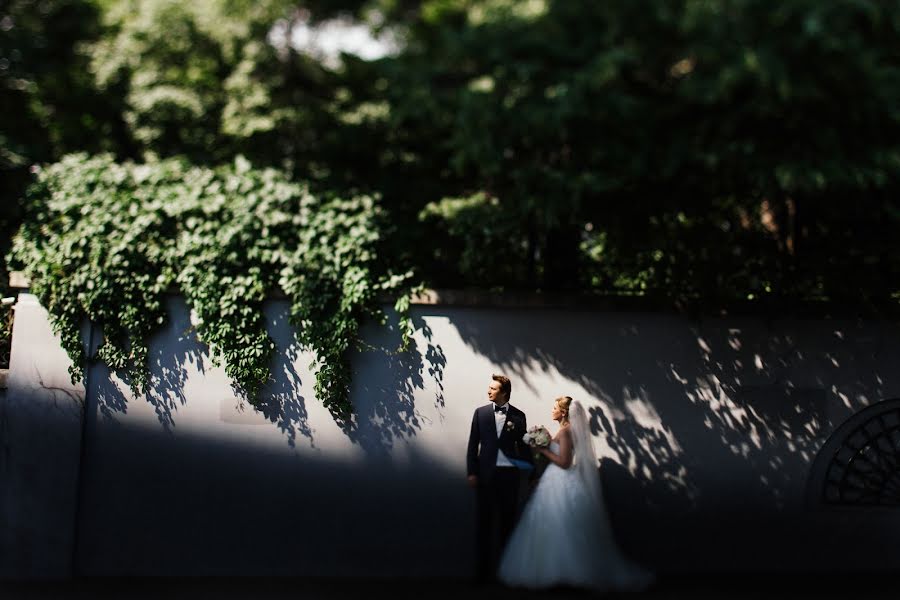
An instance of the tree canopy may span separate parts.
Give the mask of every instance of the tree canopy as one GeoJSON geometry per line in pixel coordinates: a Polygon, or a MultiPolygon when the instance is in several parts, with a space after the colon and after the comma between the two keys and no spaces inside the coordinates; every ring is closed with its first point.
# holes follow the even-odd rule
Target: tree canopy
{"type": "Polygon", "coordinates": [[[436,285],[580,290],[728,298],[769,295],[792,297],[891,296],[898,258],[893,238],[898,220],[900,50],[897,2],[799,0],[774,7],[763,0],[603,2],[460,0],[350,2],[110,0],[92,2],[15,0],[3,11],[1,75],[5,111],[24,117],[6,121],[0,134],[7,206],[16,206],[31,163],[54,161],[70,151],[110,151],[125,159],[182,156],[198,164],[224,164],[240,153],[254,165],[279,167],[321,189],[377,192],[396,225],[391,259],[415,266],[423,279],[436,285]],[[346,53],[333,60],[289,41],[329,20],[367,25],[373,33],[394,32],[398,42],[389,54],[370,60],[346,53]]]}
{"type": "MultiPolygon", "coordinates": [[[[0,164],[4,244],[21,221],[26,187],[38,178],[31,165],[68,165],[81,175],[91,156],[109,156],[114,165],[183,164],[214,171],[242,156],[254,169],[274,169],[318,198],[371,198],[366,209],[384,225],[380,232],[377,273],[414,271],[416,279],[432,286],[638,295],[700,302],[821,300],[851,305],[900,301],[900,199],[900,0],[801,0],[775,5],[764,0],[623,0],[603,3],[562,0],[316,0],[304,3],[285,0],[12,0],[0,8],[0,107],[13,118],[0,121],[0,164]],[[348,44],[363,35],[365,52],[348,44]]],[[[53,191],[30,193],[27,210],[41,213],[53,191]]]]}

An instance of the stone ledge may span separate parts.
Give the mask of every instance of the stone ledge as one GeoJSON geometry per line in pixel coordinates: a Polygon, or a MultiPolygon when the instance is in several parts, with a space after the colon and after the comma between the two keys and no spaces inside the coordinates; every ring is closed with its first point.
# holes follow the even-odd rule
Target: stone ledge
{"type": "Polygon", "coordinates": [[[9,274],[9,286],[10,288],[22,290],[30,288],[30,282],[23,272],[19,271],[11,271],[9,274]]]}
{"type": "Polygon", "coordinates": [[[866,318],[900,320],[900,300],[884,299],[877,302],[855,302],[819,300],[778,299],[718,301],[700,298],[686,299],[667,298],[658,296],[614,295],[583,292],[551,292],[547,293],[523,291],[494,292],[483,290],[455,290],[427,289],[412,299],[412,304],[421,305],[521,309],[557,309],[620,312],[634,311],[684,315],[694,317],[742,316],[768,318],[866,318]]]}

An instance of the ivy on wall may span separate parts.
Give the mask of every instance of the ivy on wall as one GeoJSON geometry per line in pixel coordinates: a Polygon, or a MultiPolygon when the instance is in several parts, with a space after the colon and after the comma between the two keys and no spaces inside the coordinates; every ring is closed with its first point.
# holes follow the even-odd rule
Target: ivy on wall
{"type": "Polygon", "coordinates": [[[378,248],[384,229],[375,197],[317,197],[276,169],[255,169],[239,156],[232,165],[211,169],[172,159],[143,164],[117,162],[109,155],[74,154],[40,170],[26,197],[31,213],[15,239],[9,259],[29,276],[33,291],[50,313],[51,321],[73,363],[70,372],[74,382],[82,378],[87,360],[97,358],[122,375],[135,393],[143,393],[149,380],[148,349],[150,337],[166,322],[165,295],[177,286],[191,310],[199,339],[210,347],[210,355],[252,403],[257,403],[270,374],[269,364],[276,347],[266,332],[263,303],[281,291],[291,303],[291,321],[301,345],[314,353],[315,393],[337,420],[351,417],[349,352],[354,348],[361,323],[370,317],[384,321],[379,301],[385,293],[397,297],[403,348],[413,332],[407,315],[410,274],[393,274],[379,263],[378,248]],[[88,357],[80,330],[87,321],[100,325],[104,336],[95,354],[88,357]]]}

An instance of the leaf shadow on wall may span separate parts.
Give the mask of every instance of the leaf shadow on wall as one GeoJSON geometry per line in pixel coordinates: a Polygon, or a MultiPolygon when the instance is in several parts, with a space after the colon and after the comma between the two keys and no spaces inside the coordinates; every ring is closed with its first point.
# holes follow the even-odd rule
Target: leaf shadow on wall
{"type": "Polygon", "coordinates": [[[388,461],[396,440],[414,437],[424,424],[432,419],[416,409],[416,391],[426,389],[426,382],[434,391],[434,406],[440,419],[445,405],[443,390],[443,374],[447,359],[440,345],[435,343],[432,330],[421,317],[412,316],[412,323],[425,345],[424,355],[420,349],[420,341],[414,337],[406,351],[399,352],[400,335],[395,314],[386,328],[365,327],[363,338],[371,341],[368,350],[354,356],[354,384],[350,394],[354,404],[354,415],[351,427],[347,432],[351,440],[361,446],[370,458],[388,461]]]}
{"type": "MultiPolygon", "coordinates": [[[[284,302],[272,302],[266,308],[267,331],[276,348],[270,368],[271,378],[269,383],[262,389],[260,401],[254,408],[242,407],[246,410],[254,410],[259,412],[285,436],[290,447],[295,447],[298,433],[309,440],[310,446],[314,445],[313,432],[309,422],[309,417],[305,398],[302,393],[303,382],[296,369],[298,362],[303,359],[296,334],[289,321],[290,309],[284,302]]],[[[237,389],[235,397],[240,397],[237,389]]]]}
{"type": "MultiPolygon", "coordinates": [[[[165,431],[172,432],[176,423],[175,416],[180,406],[184,406],[188,400],[184,390],[190,367],[202,375],[205,371],[203,358],[207,353],[206,345],[199,343],[183,303],[169,298],[169,320],[165,329],[150,340],[148,360],[149,372],[148,386],[142,396],[153,408],[159,422],[165,431]]],[[[124,390],[111,381],[98,382],[97,407],[99,414],[105,421],[114,422],[116,413],[127,414],[131,382],[126,374],[115,372],[123,384],[124,390]]],[[[104,365],[99,365],[101,370],[93,373],[106,377],[110,370],[104,365]]]]}
{"type": "MultiPolygon", "coordinates": [[[[367,348],[353,356],[354,384],[351,394],[354,404],[354,415],[344,434],[364,449],[369,457],[388,460],[396,440],[414,436],[428,418],[415,408],[415,391],[425,389],[427,383],[434,391],[434,404],[440,416],[444,408],[443,373],[447,360],[440,345],[435,343],[433,333],[422,318],[412,318],[417,336],[406,351],[398,352],[400,337],[396,315],[391,315],[388,327],[368,323],[361,333],[367,348]]],[[[298,372],[298,366],[310,361],[311,354],[302,349],[289,319],[290,309],[285,301],[272,301],[265,305],[267,330],[276,347],[271,366],[271,379],[262,389],[260,401],[255,405],[248,404],[239,391],[232,386],[233,398],[220,399],[223,420],[246,424],[259,423],[252,416],[257,412],[283,434],[289,446],[296,447],[298,436],[305,439],[314,447],[314,435],[304,394],[304,382],[311,390],[313,375],[298,372]]],[[[187,404],[189,399],[186,388],[202,393],[198,387],[191,388],[190,377],[199,376],[201,381],[212,374],[208,347],[200,342],[190,320],[190,312],[184,301],[176,297],[169,301],[169,321],[165,330],[151,340],[149,389],[143,396],[153,407],[160,424],[165,431],[175,431],[178,409],[187,404]]],[[[99,384],[97,398],[99,414],[105,419],[115,421],[115,413],[127,414],[128,405],[127,378],[122,389],[111,381],[99,384]]]]}
{"type": "MultiPolygon", "coordinates": [[[[447,308],[436,312],[449,318],[466,344],[516,380],[516,385],[539,394],[540,376],[564,377],[584,391],[598,448],[605,443],[601,471],[616,533],[628,549],[657,564],[662,560],[690,560],[691,556],[678,556],[676,538],[683,534],[694,544],[721,542],[724,535],[745,535],[750,541],[732,552],[711,558],[732,568],[764,548],[771,563],[791,557],[795,545],[776,543],[806,525],[795,520],[786,531],[779,531],[801,499],[809,469],[818,449],[837,422],[884,393],[884,375],[871,370],[885,334],[872,325],[867,328],[854,323],[774,322],[758,318],[692,318],[676,315],[543,310],[531,315],[521,310],[465,312],[447,308]],[[672,531],[672,544],[660,544],[653,535],[672,531]]],[[[550,404],[556,395],[580,396],[578,391],[559,389],[538,401],[550,404]]]]}
{"type": "MultiPolygon", "coordinates": [[[[177,410],[189,402],[190,377],[199,377],[201,381],[212,372],[208,367],[210,360],[208,346],[200,341],[190,321],[190,311],[182,299],[173,296],[168,303],[169,320],[165,329],[150,341],[150,377],[148,390],[142,396],[153,407],[162,429],[172,433],[176,426],[177,410]]],[[[266,306],[268,332],[277,347],[271,366],[271,380],[263,389],[260,401],[256,406],[249,405],[243,398],[241,392],[232,386],[233,399],[215,400],[223,405],[231,403],[225,415],[219,415],[224,420],[241,420],[246,423],[253,423],[252,413],[258,413],[279,429],[291,447],[295,446],[298,433],[313,443],[302,387],[302,381],[294,366],[301,357],[293,330],[288,323],[288,310],[277,303],[266,306]],[[247,418],[240,417],[242,412],[250,412],[247,418]]],[[[130,394],[110,380],[97,383],[98,411],[105,421],[115,422],[115,413],[126,414],[130,394]]],[[[202,393],[202,387],[195,387],[193,393],[202,393]]],[[[122,378],[126,390],[128,382],[127,378],[122,378]]]]}

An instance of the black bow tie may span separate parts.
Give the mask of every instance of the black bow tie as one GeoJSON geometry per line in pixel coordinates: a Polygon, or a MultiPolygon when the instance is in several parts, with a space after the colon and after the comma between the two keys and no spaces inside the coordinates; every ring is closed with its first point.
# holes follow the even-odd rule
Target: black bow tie
{"type": "Polygon", "coordinates": [[[507,411],[507,406],[505,405],[501,406],[497,406],[495,405],[494,409],[495,413],[499,412],[502,413],[506,413],[507,411]]]}

